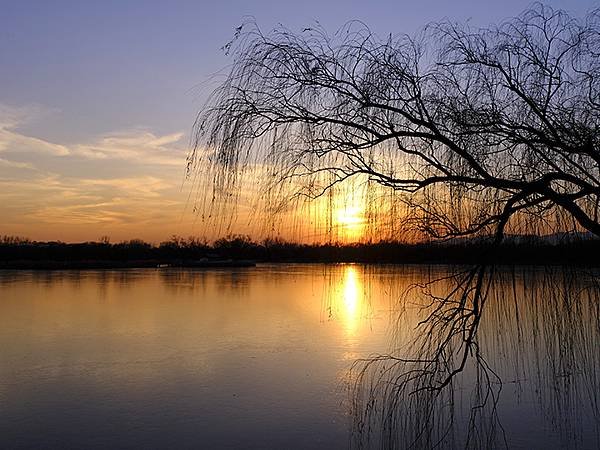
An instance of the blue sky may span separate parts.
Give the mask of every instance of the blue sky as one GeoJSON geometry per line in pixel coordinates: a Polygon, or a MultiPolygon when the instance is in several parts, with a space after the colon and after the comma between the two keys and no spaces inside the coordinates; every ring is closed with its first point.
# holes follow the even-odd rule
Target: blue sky
{"type": "MultiPolygon", "coordinates": [[[[484,26],[516,15],[531,3],[523,1],[507,0],[500,2],[468,1],[295,1],[57,1],[0,0],[0,216],[0,234],[17,234],[39,239],[85,240],[108,234],[116,240],[137,237],[157,241],[174,234],[204,233],[186,207],[187,191],[181,188],[184,161],[194,117],[213,85],[208,77],[226,67],[229,61],[220,48],[232,37],[235,28],[251,15],[263,30],[282,24],[294,31],[318,21],[325,29],[334,31],[352,18],[364,21],[378,34],[413,33],[428,22],[445,18],[484,26]]],[[[554,0],[545,3],[581,16],[596,2],[554,0]]]]}

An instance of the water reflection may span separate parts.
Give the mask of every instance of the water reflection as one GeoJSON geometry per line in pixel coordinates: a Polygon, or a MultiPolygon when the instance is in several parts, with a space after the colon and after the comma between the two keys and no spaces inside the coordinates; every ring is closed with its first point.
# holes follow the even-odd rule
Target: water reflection
{"type": "Polygon", "coordinates": [[[405,334],[393,347],[402,349],[362,362],[354,392],[354,443],[356,447],[415,448],[571,448],[595,449],[600,447],[599,383],[600,357],[597,346],[600,341],[600,294],[597,273],[558,268],[506,270],[479,268],[452,276],[440,274],[431,281],[421,282],[404,300],[416,306],[405,311],[398,323],[399,327],[411,327],[415,331],[410,339],[405,334]]]}
{"type": "Polygon", "coordinates": [[[356,268],[351,265],[347,265],[344,270],[344,276],[342,288],[344,311],[343,318],[346,331],[350,337],[355,335],[360,318],[361,308],[361,303],[363,299],[363,295],[362,286],[359,279],[356,268]]]}
{"type": "Polygon", "coordinates": [[[348,366],[347,354],[365,357],[385,344],[384,327],[360,328],[361,281],[359,272],[354,270],[355,295],[349,296],[348,311],[343,295],[337,297],[335,319],[320,321],[323,299],[346,284],[345,266],[266,266],[248,270],[152,270],[25,273],[0,272],[0,448],[313,448],[348,448],[347,412],[342,404],[346,394],[338,385],[348,366]],[[353,318],[354,344],[348,343],[346,318],[353,318]]]}
{"type": "Polygon", "coordinates": [[[30,272],[0,272],[0,448],[108,448],[112,447],[245,448],[347,448],[349,444],[364,448],[394,447],[399,448],[600,448],[600,401],[600,290],[596,273],[567,272],[560,269],[526,269],[455,275],[447,268],[341,265],[276,265],[230,271],[159,270],[30,272]],[[438,309],[432,299],[456,291],[455,300],[438,309]],[[486,291],[485,308],[472,294],[477,285],[486,291]],[[440,389],[448,374],[461,366],[463,354],[467,356],[462,370],[440,389]],[[434,317],[438,326],[424,329],[427,317],[434,317]],[[424,357],[441,348],[439,357],[428,362],[424,357]],[[353,387],[349,403],[345,386],[353,387]],[[449,337],[447,348],[438,344],[449,337]],[[351,366],[359,358],[366,363],[351,366]],[[468,338],[475,323],[477,332],[468,338]]]}

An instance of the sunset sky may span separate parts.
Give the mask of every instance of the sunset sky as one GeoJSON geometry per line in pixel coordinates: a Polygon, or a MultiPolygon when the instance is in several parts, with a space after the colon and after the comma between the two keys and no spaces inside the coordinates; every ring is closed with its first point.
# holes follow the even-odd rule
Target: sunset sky
{"type": "MultiPolygon", "coordinates": [[[[209,81],[209,76],[223,70],[230,61],[220,48],[232,38],[235,28],[251,15],[262,29],[269,29],[280,23],[295,31],[318,21],[326,30],[335,30],[351,19],[361,19],[380,35],[403,32],[412,33],[428,22],[445,18],[485,25],[516,15],[531,3],[522,0],[488,1],[326,1],[306,0],[299,2],[275,1],[52,1],[2,0],[0,19],[0,234],[25,236],[37,240],[83,241],[107,235],[114,241],[136,238],[158,242],[174,234],[213,236],[191,208],[188,198],[191,184],[184,179],[185,158],[195,115],[219,78],[209,81]]],[[[554,0],[546,3],[580,16],[598,3],[591,0],[554,0]]],[[[356,229],[360,206],[348,202],[336,212],[338,226],[356,229]]],[[[253,232],[244,223],[238,231],[253,232]]]]}

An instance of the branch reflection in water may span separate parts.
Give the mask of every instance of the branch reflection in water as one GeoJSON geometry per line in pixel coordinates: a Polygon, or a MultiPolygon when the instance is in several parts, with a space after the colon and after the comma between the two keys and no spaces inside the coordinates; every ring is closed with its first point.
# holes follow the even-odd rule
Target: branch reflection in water
{"type": "Polygon", "coordinates": [[[600,424],[599,400],[600,382],[600,354],[596,348],[600,338],[600,288],[595,273],[573,268],[495,268],[482,266],[456,273],[430,273],[431,281],[415,283],[399,297],[401,307],[393,327],[389,353],[359,360],[353,365],[351,414],[353,421],[353,446],[357,448],[526,448],[531,445],[549,448],[599,448],[600,424]],[[530,442],[522,441],[531,427],[530,442]]]}
{"type": "Polygon", "coordinates": [[[454,273],[455,268],[436,266],[280,264],[237,270],[190,270],[60,271],[52,272],[0,271],[0,448],[22,448],[65,447],[89,448],[92,441],[107,447],[172,447],[174,438],[182,448],[348,448],[347,418],[353,424],[352,445],[356,448],[465,448],[599,448],[600,334],[600,289],[595,272],[557,268],[481,268],[454,273]],[[338,387],[351,388],[351,397],[338,387]]]}

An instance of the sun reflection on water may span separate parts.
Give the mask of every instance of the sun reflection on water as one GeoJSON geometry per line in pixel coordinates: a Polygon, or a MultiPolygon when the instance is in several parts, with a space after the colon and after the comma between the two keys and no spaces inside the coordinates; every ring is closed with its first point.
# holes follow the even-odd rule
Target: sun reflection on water
{"type": "Polygon", "coordinates": [[[341,290],[342,294],[343,305],[342,318],[346,331],[348,335],[354,337],[357,331],[360,319],[361,309],[361,305],[363,298],[362,285],[356,269],[354,266],[349,265],[345,267],[341,290]]]}

